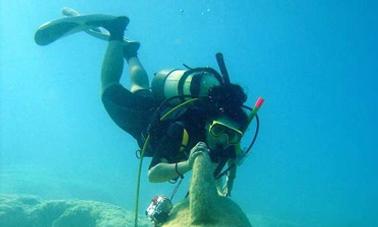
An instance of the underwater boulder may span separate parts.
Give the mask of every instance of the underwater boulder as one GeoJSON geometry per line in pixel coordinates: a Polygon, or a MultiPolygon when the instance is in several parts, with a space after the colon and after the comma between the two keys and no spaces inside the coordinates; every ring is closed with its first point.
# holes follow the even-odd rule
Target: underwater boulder
{"type": "Polygon", "coordinates": [[[219,195],[216,188],[216,183],[213,174],[213,168],[209,156],[206,154],[202,154],[197,157],[194,163],[192,177],[190,185],[190,193],[189,197],[180,203],[174,206],[168,219],[161,227],[180,227],[184,226],[209,227],[247,227],[252,226],[247,217],[238,205],[229,198],[219,195]]]}

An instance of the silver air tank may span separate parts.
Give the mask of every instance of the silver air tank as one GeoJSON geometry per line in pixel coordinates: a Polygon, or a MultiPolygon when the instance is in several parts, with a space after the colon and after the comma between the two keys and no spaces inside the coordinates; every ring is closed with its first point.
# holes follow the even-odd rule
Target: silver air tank
{"type": "Polygon", "coordinates": [[[154,96],[157,100],[164,100],[176,96],[189,96],[193,97],[206,96],[210,88],[222,84],[222,77],[214,69],[210,68],[195,68],[193,69],[184,69],[162,70],[156,73],[152,81],[152,85],[151,89],[154,96]]]}

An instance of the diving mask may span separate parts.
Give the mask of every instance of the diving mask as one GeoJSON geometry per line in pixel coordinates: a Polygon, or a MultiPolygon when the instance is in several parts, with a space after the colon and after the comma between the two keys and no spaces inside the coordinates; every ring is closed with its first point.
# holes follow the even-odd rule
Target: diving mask
{"type": "Polygon", "coordinates": [[[240,141],[243,135],[243,132],[240,130],[236,128],[219,121],[214,120],[210,125],[209,129],[209,133],[213,136],[215,137],[219,137],[222,135],[227,135],[228,140],[228,144],[233,145],[238,144],[240,141]]]}

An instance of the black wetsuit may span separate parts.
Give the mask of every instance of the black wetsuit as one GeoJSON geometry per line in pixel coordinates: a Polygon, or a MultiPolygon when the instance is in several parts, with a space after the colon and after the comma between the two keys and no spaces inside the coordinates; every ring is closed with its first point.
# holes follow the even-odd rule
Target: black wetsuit
{"type": "MultiPolygon", "coordinates": [[[[200,141],[205,142],[205,131],[204,133],[206,114],[206,110],[200,106],[196,106],[188,109],[178,118],[173,121],[167,121],[157,130],[151,133],[150,147],[153,158],[149,168],[150,168],[161,162],[163,158],[168,160],[168,164],[187,160],[191,149],[200,141]],[[185,149],[180,149],[182,142],[182,138],[184,127],[189,135],[189,141],[185,149]]],[[[137,140],[139,146],[142,147],[147,129],[153,118],[156,110],[160,103],[153,98],[150,90],[141,90],[134,93],[131,92],[119,84],[114,84],[106,89],[102,95],[102,101],[109,115],[118,126],[131,135],[137,140]]],[[[234,149],[220,150],[211,151],[210,155],[213,162],[219,163],[223,167],[226,160],[236,157],[234,149]]]]}
{"type": "Polygon", "coordinates": [[[115,84],[110,86],[103,92],[102,97],[102,101],[108,113],[115,123],[125,131],[134,137],[137,141],[139,146],[142,147],[143,145],[143,138],[142,133],[146,133],[145,132],[157,107],[159,103],[153,98],[150,90],[141,90],[134,93],[131,92],[119,84],[115,84]]]}
{"type": "MultiPolygon", "coordinates": [[[[154,155],[149,167],[151,168],[159,163],[164,159],[169,163],[174,163],[184,161],[188,159],[191,149],[199,142],[206,142],[205,133],[205,126],[206,122],[201,108],[189,108],[177,121],[169,122],[169,126],[163,126],[164,130],[158,130],[155,138],[152,132],[152,146],[154,149],[154,155]],[[181,150],[182,142],[182,137],[184,129],[186,130],[189,135],[189,140],[187,146],[181,150]]],[[[214,173],[215,176],[218,175],[225,165],[228,160],[236,158],[235,147],[230,147],[227,149],[220,148],[210,151],[210,157],[213,162],[218,164],[218,165],[214,173]]]]}
{"type": "Polygon", "coordinates": [[[187,160],[189,156],[191,148],[192,148],[200,141],[204,141],[205,139],[203,129],[203,127],[195,127],[197,126],[201,126],[201,124],[195,124],[195,122],[191,124],[189,122],[181,121],[176,121],[174,122],[170,122],[166,130],[160,131],[159,135],[152,139],[151,144],[154,149],[154,153],[153,158],[149,167],[150,168],[161,162],[162,159],[166,159],[170,163],[174,163],[187,160]],[[182,147],[182,143],[184,128],[189,135],[189,139],[188,144],[184,147],[182,147]]]}

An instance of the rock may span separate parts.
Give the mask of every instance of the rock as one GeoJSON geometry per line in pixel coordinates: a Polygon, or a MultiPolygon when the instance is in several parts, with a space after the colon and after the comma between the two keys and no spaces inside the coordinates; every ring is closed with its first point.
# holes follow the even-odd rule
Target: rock
{"type": "MultiPolygon", "coordinates": [[[[110,204],[92,201],[74,200],[55,200],[43,201],[35,197],[30,196],[10,195],[0,195],[0,226],[9,227],[94,227],[117,227],[134,226],[134,213],[110,204]]],[[[151,226],[150,221],[143,217],[140,217],[138,227],[144,227],[151,226]]]]}
{"type": "Polygon", "coordinates": [[[219,195],[216,189],[215,180],[213,176],[213,170],[209,156],[206,154],[200,156],[194,161],[193,172],[190,187],[190,193],[189,198],[174,206],[174,207],[169,218],[161,227],[180,227],[184,226],[209,227],[249,227],[251,225],[247,217],[236,203],[230,199],[219,195]]]}

